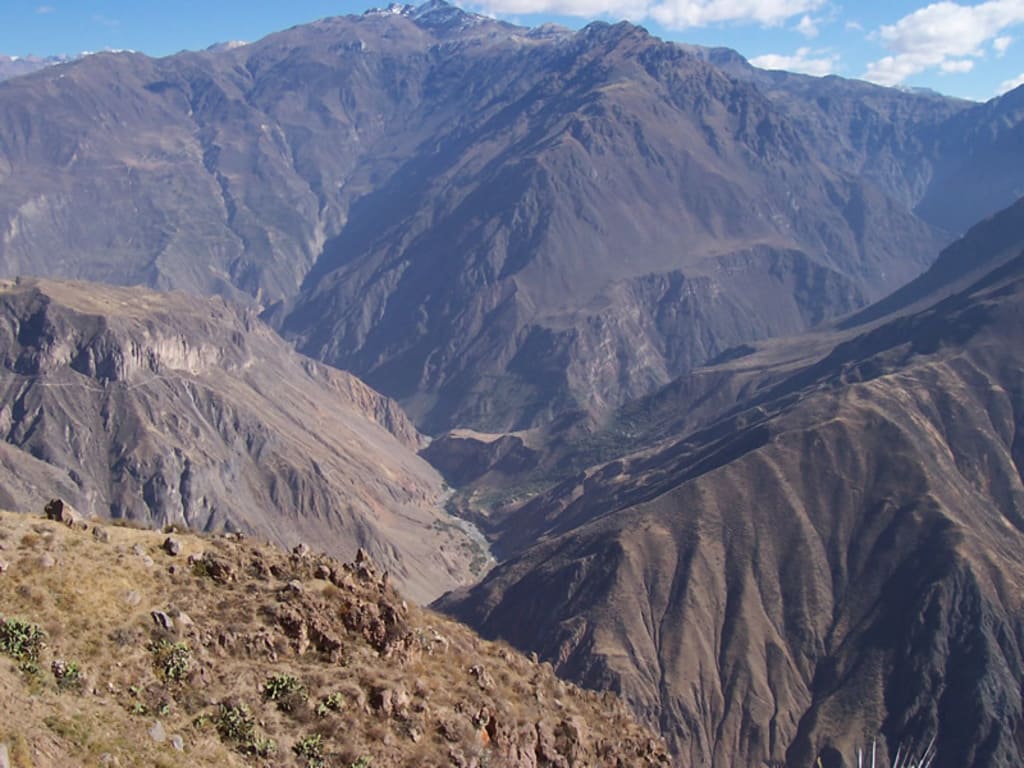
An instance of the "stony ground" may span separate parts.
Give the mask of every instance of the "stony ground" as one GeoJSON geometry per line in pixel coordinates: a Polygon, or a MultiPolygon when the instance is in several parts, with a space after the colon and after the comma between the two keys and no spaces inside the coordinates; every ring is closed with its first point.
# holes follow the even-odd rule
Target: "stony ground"
{"type": "Polygon", "coordinates": [[[664,744],[634,722],[622,703],[610,695],[585,692],[555,678],[548,664],[539,664],[502,645],[483,641],[460,625],[405,602],[390,586],[388,576],[363,556],[347,566],[301,547],[290,553],[232,535],[213,539],[177,532],[156,532],[2,512],[0,516],[0,725],[0,765],[26,766],[278,766],[386,768],[393,766],[559,767],[668,765],[664,744]]]}

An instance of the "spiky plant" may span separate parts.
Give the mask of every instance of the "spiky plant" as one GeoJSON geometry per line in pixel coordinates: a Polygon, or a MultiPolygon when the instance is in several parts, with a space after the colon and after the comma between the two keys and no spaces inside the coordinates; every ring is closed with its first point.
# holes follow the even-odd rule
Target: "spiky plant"
{"type": "MultiPolygon", "coordinates": [[[[904,752],[903,747],[899,747],[889,768],[929,768],[936,757],[935,742],[934,737],[919,757],[913,756],[910,751],[904,752]]],[[[865,754],[863,749],[857,750],[857,768],[885,768],[877,758],[877,742],[873,740],[870,755],[865,754]]],[[[817,761],[817,768],[823,768],[820,757],[817,761]]]]}

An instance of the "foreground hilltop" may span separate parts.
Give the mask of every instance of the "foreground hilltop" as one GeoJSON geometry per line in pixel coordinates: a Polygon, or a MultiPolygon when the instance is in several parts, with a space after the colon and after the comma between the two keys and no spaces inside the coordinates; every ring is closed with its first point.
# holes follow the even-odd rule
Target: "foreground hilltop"
{"type": "Polygon", "coordinates": [[[467,628],[401,600],[382,571],[362,553],[348,566],[300,547],[290,553],[229,534],[215,538],[44,519],[0,511],[0,757],[5,748],[18,768],[74,765],[221,766],[263,765],[392,767],[461,766],[559,767],[668,765],[663,744],[631,720],[623,704],[611,696],[582,691],[555,678],[549,664],[537,664],[504,646],[480,640],[467,628]]]}

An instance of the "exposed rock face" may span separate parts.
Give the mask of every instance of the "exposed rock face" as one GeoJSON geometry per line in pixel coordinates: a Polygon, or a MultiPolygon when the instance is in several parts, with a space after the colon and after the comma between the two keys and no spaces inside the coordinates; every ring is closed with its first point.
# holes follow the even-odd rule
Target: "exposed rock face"
{"type": "Polygon", "coordinates": [[[89,284],[25,280],[0,286],[0,455],[7,469],[0,479],[0,496],[8,506],[37,512],[55,491],[84,514],[134,520],[152,527],[175,523],[202,530],[244,530],[289,546],[303,539],[350,557],[360,545],[372,552],[416,599],[427,599],[470,575],[457,546],[464,540],[460,528],[443,525],[441,478],[415,454],[421,439],[398,406],[349,375],[301,357],[252,314],[222,301],[89,284]]]}
{"type": "Polygon", "coordinates": [[[460,134],[438,144],[432,155],[399,165],[387,184],[358,201],[349,224],[329,243],[281,326],[306,352],[356,371],[401,400],[429,430],[459,424],[506,430],[529,427],[575,409],[601,412],[649,391],[740,341],[792,332],[876,297],[922,268],[939,243],[936,233],[858,176],[822,170],[791,123],[758,91],[628,25],[596,25],[558,44],[491,48],[488,61],[470,61],[477,51],[459,49],[456,69],[474,73],[464,92],[460,134]],[[495,80],[515,99],[474,98],[493,91],[495,80]],[[525,78],[521,57],[531,58],[525,78]]]}
{"type": "Polygon", "coordinates": [[[985,217],[1024,195],[1022,124],[1024,86],[982,104],[953,100],[936,93],[920,92],[911,100],[895,89],[881,88],[868,83],[832,77],[820,78],[786,72],[758,70],[731,49],[682,46],[689,52],[716,65],[727,74],[754,85],[797,125],[801,135],[832,169],[861,174],[934,227],[959,235],[985,217]]]}
{"type": "MultiPolygon", "coordinates": [[[[514,27],[433,2],[418,9],[321,20],[253,43],[155,60],[136,54],[101,54],[0,85],[0,271],[70,277],[228,295],[255,303],[307,353],[353,371],[406,406],[418,424],[433,432],[457,426],[504,430],[535,425],[579,409],[601,416],[739,343],[792,332],[863,305],[920,272],[948,234],[946,215],[917,216],[939,192],[933,181],[970,167],[976,150],[994,158],[1016,134],[1020,113],[995,103],[990,108],[830,79],[786,86],[652,37],[632,25],[594,24],[579,32],[514,27]]],[[[1015,183],[1008,162],[971,213],[1006,205],[1015,183]]]]}
{"type": "Polygon", "coordinates": [[[1024,195],[1024,175],[1018,170],[1024,166],[1024,85],[987,103],[978,105],[952,119],[935,134],[940,151],[940,159],[935,165],[933,180],[917,207],[918,214],[930,221],[946,221],[945,226],[963,230],[1000,207],[1005,201],[1024,195]]]}
{"type": "Polygon", "coordinates": [[[1021,590],[1024,585],[1024,404],[1022,334],[1024,327],[1024,200],[969,233],[880,315],[867,312],[835,333],[833,350],[780,376],[770,372],[761,388],[711,426],[608,464],[596,466],[543,495],[509,518],[519,552],[466,594],[448,596],[442,605],[485,632],[540,651],[562,674],[588,685],[620,691],[643,717],[663,730],[682,765],[812,765],[819,755],[831,766],[881,732],[891,755],[900,744],[924,746],[935,736],[939,767],[1020,765],[1024,660],[1021,590]]]}

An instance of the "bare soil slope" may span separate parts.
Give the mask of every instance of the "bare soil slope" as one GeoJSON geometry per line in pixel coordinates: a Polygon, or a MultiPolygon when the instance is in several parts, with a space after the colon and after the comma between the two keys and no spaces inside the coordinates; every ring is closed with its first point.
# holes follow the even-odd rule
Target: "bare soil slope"
{"type": "Polygon", "coordinates": [[[937,262],[937,271],[894,304],[895,310],[839,340],[825,356],[775,381],[710,427],[583,472],[508,517],[513,556],[467,594],[448,596],[442,605],[488,634],[537,650],[570,679],[621,692],[647,721],[662,728],[682,765],[811,765],[817,756],[833,767],[881,731],[890,748],[937,739],[937,766],[1005,766],[1021,764],[1024,555],[1024,345],[1024,206],[1024,201],[976,228],[937,262]]]}

